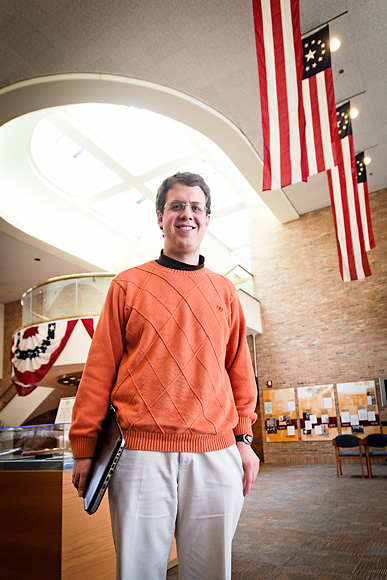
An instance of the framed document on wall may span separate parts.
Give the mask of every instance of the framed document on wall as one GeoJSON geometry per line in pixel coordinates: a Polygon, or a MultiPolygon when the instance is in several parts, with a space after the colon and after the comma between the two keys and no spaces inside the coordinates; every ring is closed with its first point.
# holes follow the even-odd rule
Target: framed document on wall
{"type": "Polygon", "coordinates": [[[334,384],[325,385],[306,387],[299,387],[297,390],[299,409],[301,433],[301,439],[304,441],[320,441],[332,439],[336,437],[338,432],[337,418],[334,391],[334,384]]]}
{"type": "Polygon", "coordinates": [[[265,421],[266,441],[270,442],[287,441],[298,441],[298,435],[296,409],[295,402],[295,389],[291,388],[268,390],[263,391],[263,398],[265,421]]]}
{"type": "Polygon", "coordinates": [[[353,382],[337,384],[337,388],[342,434],[354,434],[360,437],[364,437],[371,433],[378,433],[381,431],[380,426],[379,413],[376,395],[375,381],[365,381],[361,382],[353,382]]]}

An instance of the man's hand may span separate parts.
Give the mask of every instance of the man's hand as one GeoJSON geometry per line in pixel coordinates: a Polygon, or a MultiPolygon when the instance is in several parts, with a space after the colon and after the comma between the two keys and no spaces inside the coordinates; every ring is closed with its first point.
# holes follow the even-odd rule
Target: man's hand
{"type": "Polygon", "coordinates": [[[243,442],[237,442],[236,444],[242,460],[242,463],[245,475],[244,490],[244,496],[247,496],[251,488],[257,477],[259,471],[259,467],[260,461],[259,459],[250,446],[243,442]]]}
{"type": "Polygon", "coordinates": [[[75,459],[74,464],[72,478],[72,482],[75,487],[78,491],[78,496],[83,497],[86,490],[86,486],[92,463],[92,458],[83,458],[81,459],[75,459]]]}

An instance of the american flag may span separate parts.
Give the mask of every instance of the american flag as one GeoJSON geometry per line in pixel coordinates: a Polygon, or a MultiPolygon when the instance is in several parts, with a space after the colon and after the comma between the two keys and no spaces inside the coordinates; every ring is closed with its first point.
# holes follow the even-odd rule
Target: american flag
{"type": "Polygon", "coordinates": [[[308,165],[308,175],[313,175],[333,167],[341,161],[341,153],[340,142],[337,130],[335,100],[329,43],[329,27],[325,26],[316,32],[302,39],[303,51],[303,77],[302,84],[303,102],[306,120],[306,141],[308,165]]]}
{"type": "Polygon", "coordinates": [[[364,161],[364,152],[360,152],[356,156],[357,179],[361,217],[364,236],[365,249],[368,251],[376,246],[375,244],[372,226],[369,202],[369,198],[366,167],[364,161]]]}
{"type": "Polygon", "coordinates": [[[308,180],[305,138],[305,119],[302,101],[302,75],[303,71],[300,23],[299,0],[253,0],[254,20],[260,89],[264,155],[263,180],[262,190],[275,190],[294,183],[308,180]]]}
{"type": "Polygon", "coordinates": [[[348,102],[337,109],[337,123],[342,155],[342,163],[327,171],[328,181],[336,233],[340,273],[343,281],[357,280],[372,275],[369,265],[365,247],[358,192],[356,167],[350,113],[350,103],[348,102]]]}

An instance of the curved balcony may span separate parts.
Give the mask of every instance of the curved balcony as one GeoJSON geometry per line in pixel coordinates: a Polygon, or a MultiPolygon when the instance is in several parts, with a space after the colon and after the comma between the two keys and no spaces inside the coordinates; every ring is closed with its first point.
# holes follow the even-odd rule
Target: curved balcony
{"type": "Polygon", "coordinates": [[[109,273],[89,273],[64,276],[48,280],[29,289],[22,297],[22,327],[15,332],[12,339],[11,357],[12,382],[19,396],[10,398],[6,405],[0,412],[0,420],[7,426],[21,425],[24,421],[58,407],[61,398],[74,396],[82,373],[96,325],[111,281],[115,274],[109,273]]]}
{"type": "Polygon", "coordinates": [[[23,294],[21,301],[22,307],[22,323],[23,327],[39,323],[66,318],[90,316],[96,316],[100,314],[110,282],[115,275],[111,273],[88,273],[58,277],[50,279],[31,288],[23,294]]]}

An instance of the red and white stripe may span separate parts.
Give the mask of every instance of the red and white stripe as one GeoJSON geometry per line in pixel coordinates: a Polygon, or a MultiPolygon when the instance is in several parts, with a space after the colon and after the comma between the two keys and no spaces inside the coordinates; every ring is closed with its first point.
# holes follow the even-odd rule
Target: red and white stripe
{"type": "Polygon", "coordinates": [[[253,0],[255,31],[260,85],[261,109],[264,149],[263,190],[275,190],[288,185],[302,181],[306,181],[308,176],[305,137],[305,119],[302,101],[303,54],[300,29],[299,0],[253,0]]]}
{"type": "Polygon", "coordinates": [[[354,151],[352,134],[340,140],[343,159],[343,163],[327,171],[332,208],[335,225],[340,271],[343,281],[348,281],[361,279],[371,275],[371,272],[365,248],[360,208],[354,151]]]}
{"type": "Polygon", "coordinates": [[[369,201],[368,185],[367,182],[358,182],[358,188],[360,209],[362,225],[364,237],[364,241],[366,252],[375,247],[375,244],[372,226],[370,210],[369,201]]]}
{"type": "Polygon", "coordinates": [[[328,69],[302,81],[302,91],[306,122],[306,143],[309,175],[314,175],[325,170],[330,169],[342,162],[340,142],[337,126],[336,109],[333,81],[332,68],[328,69]]]}

